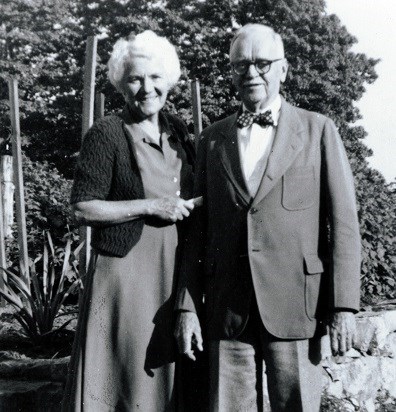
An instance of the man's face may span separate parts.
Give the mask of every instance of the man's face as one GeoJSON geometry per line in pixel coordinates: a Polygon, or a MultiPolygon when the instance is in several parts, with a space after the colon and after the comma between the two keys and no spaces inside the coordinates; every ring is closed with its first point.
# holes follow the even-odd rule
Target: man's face
{"type": "Polygon", "coordinates": [[[284,58],[279,46],[274,42],[272,38],[264,34],[258,30],[252,30],[236,40],[231,49],[230,56],[231,65],[241,62],[273,61],[279,59],[281,59],[272,63],[268,72],[260,75],[253,63],[249,66],[245,74],[236,74],[233,70],[233,84],[235,85],[240,96],[247,109],[254,112],[263,109],[271,103],[279,93],[280,85],[286,78],[287,70],[287,62],[284,58]]]}

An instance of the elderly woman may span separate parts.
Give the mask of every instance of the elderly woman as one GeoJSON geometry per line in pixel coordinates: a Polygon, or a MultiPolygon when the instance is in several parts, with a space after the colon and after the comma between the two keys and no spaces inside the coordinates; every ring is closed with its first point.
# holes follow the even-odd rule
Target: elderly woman
{"type": "Polygon", "coordinates": [[[191,192],[194,151],[183,123],[175,117],[162,112],[170,88],[175,85],[180,75],[179,61],[174,47],[165,39],[150,31],[116,41],[108,64],[110,81],[124,96],[126,105],[121,115],[108,116],[95,123],[84,138],[76,171],[71,198],[76,218],[82,223],[93,227],[92,244],[94,252],[90,263],[78,325],[63,409],[69,411],[170,411],[175,409],[174,382],[173,295],[179,242],[183,218],[188,217],[194,205],[191,192]]]}

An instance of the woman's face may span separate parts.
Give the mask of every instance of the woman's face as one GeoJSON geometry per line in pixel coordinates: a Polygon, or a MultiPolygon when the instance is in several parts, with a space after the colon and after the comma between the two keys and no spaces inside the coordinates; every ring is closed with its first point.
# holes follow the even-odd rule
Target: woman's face
{"type": "Polygon", "coordinates": [[[131,63],[127,65],[121,84],[125,100],[133,110],[145,118],[150,118],[154,116],[161,110],[165,103],[170,88],[160,59],[144,57],[135,57],[131,63]]]}

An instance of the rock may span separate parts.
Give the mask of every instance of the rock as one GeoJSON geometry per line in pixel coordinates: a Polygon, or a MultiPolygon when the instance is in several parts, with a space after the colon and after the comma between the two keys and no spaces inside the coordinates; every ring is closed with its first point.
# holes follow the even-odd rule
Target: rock
{"type": "Polygon", "coordinates": [[[341,381],[334,381],[336,382],[332,382],[327,386],[326,390],[327,394],[334,397],[338,399],[342,399],[343,391],[343,386],[341,381]]]}
{"type": "Polygon", "coordinates": [[[388,329],[389,332],[395,332],[396,330],[396,310],[392,310],[394,311],[390,311],[384,312],[382,316],[383,316],[385,324],[388,329]]]}
{"type": "Polygon", "coordinates": [[[70,357],[55,359],[27,359],[11,360],[0,362],[0,375],[3,379],[28,380],[49,380],[55,382],[63,382],[66,380],[68,369],[68,365],[70,357]]]}
{"type": "Polygon", "coordinates": [[[392,398],[396,398],[396,358],[390,359],[381,357],[379,360],[379,365],[378,372],[380,375],[380,389],[387,392],[392,398]]]}
{"type": "Polygon", "coordinates": [[[357,317],[357,338],[355,342],[355,348],[364,353],[369,352],[373,353],[374,352],[382,349],[385,345],[386,339],[390,332],[388,327],[383,316],[377,314],[373,316],[357,317]]]}
{"type": "Polygon", "coordinates": [[[386,393],[389,398],[396,398],[396,332],[396,311],[392,310],[388,312],[375,312],[359,314],[357,318],[357,341],[354,349],[350,350],[344,357],[331,357],[329,337],[322,339],[323,349],[323,357],[322,361],[325,395],[342,400],[342,410],[349,410],[352,406],[357,410],[375,411],[375,401],[381,393],[386,393]]]}
{"type": "Polygon", "coordinates": [[[0,351],[0,362],[6,361],[9,360],[23,359],[27,359],[27,357],[25,355],[15,351],[7,350],[9,351],[0,351]]]}
{"type": "Polygon", "coordinates": [[[16,323],[0,323],[0,342],[17,342],[21,341],[21,336],[23,340],[24,338],[25,340],[25,335],[23,330],[21,326],[15,322],[16,323]]]}
{"type": "Polygon", "coordinates": [[[396,355],[396,332],[389,334],[386,340],[385,347],[387,347],[389,348],[389,352],[392,353],[393,356],[391,357],[395,357],[396,355]]]}
{"type": "Polygon", "coordinates": [[[63,391],[63,384],[46,381],[36,382],[32,382],[13,380],[6,380],[0,379],[0,411],[37,412],[56,412],[60,411],[60,407],[63,391]]]}
{"type": "Polygon", "coordinates": [[[375,412],[376,409],[374,399],[369,399],[365,401],[364,401],[362,406],[368,411],[366,412],[375,412]]]}

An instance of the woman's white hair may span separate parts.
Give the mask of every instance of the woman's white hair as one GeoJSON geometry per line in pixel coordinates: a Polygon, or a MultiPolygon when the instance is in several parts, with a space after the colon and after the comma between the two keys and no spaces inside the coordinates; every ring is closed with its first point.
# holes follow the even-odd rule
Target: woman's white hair
{"type": "Polygon", "coordinates": [[[114,45],[112,53],[108,63],[108,76],[110,81],[118,90],[122,92],[122,80],[125,70],[130,63],[137,57],[154,58],[159,59],[163,63],[164,73],[168,80],[170,89],[176,84],[180,76],[180,63],[174,46],[164,37],[159,36],[151,30],[147,30],[137,35],[131,34],[126,38],[120,38],[114,45]]]}

